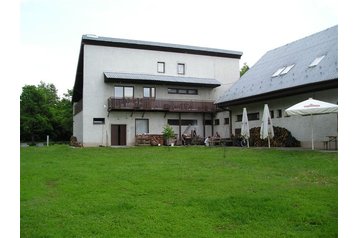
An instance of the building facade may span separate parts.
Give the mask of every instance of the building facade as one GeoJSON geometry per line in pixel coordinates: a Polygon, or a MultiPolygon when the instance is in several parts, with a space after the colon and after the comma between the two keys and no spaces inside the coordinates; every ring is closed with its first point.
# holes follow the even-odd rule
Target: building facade
{"type": "Polygon", "coordinates": [[[74,88],[73,102],[74,114],[73,133],[84,146],[94,146],[135,145],[135,135],[144,133],[153,134],[161,134],[165,124],[172,125],[177,135],[178,143],[181,143],[181,136],[185,129],[195,130],[197,134],[203,137],[211,135],[217,130],[221,129],[220,124],[214,125],[217,120],[224,122],[225,112],[218,113],[214,101],[234,83],[239,77],[241,52],[180,45],[128,40],[84,35],[82,38],[74,88]]]}
{"type": "MultiPolygon", "coordinates": [[[[285,113],[285,109],[297,103],[311,98],[336,104],[338,104],[338,25],[325,30],[269,51],[219,98],[216,102],[219,107],[226,108],[231,112],[232,127],[233,133],[240,133],[242,111],[245,106],[247,109],[250,127],[260,127],[264,104],[268,104],[271,112],[272,121],[274,126],[282,127],[288,129],[297,140],[301,141],[301,147],[311,147],[311,118],[302,116],[292,116],[288,117],[285,113]]],[[[325,142],[330,138],[338,136],[338,114],[322,114],[313,117],[314,139],[316,148],[324,148],[325,142]]]]}

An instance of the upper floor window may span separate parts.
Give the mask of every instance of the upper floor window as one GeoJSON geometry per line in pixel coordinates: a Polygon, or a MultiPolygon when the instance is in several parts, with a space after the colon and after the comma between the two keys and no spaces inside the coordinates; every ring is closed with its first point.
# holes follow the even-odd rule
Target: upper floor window
{"type": "Polygon", "coordinates": [[[153,87],[143,87],[143,97],[148,98],[154,98],[156,95],[156,89],[153,87]]]}
{"type": "Polygon", "coordinates": [[[177,68],[178,75],[179,74],[184,75],[185,73],[185,64],[183,63],[178,63],[177,68]]]}
{"type": "Polygon", "coordinates": [[[168,88],[168,93],[171,94],[183,94],[198,95],[198,89],[193,89],[177,88],[168,88]]]}
{"type": "Polygon", "coordinates": [[[157,62],[157,72],[160,73],[165,73],[165,62],[157,62]]]}
{"type": "Polygon", "coordinates": [[[131,86],[116,86],[115,89],[115,97],[118,98],[133,98],[134,94],[134,88],[131,86]]]}

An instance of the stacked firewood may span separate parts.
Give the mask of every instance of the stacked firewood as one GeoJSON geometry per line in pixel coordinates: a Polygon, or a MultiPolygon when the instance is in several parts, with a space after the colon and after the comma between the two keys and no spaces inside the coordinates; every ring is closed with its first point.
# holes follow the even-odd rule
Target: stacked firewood
{"type": "MultiPolygon", "coordinates": [[[[300,147],[300,142],[296,138],[292,136],[291,132],[284,128],[273,126],[274,132],[274,136],[270,141],[270,145],[273,147],[300,147]]],[[[250,128],[250,145],[254,146],[263,147],[267,147],[268,145],[268,139],[264,140],[260,139],[260,127],[250,128]]]]}

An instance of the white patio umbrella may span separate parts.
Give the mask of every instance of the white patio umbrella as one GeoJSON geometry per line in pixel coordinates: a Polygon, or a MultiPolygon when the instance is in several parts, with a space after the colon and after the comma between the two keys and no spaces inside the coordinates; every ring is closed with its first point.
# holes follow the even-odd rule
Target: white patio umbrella
{"type": "Polygon", "coordinates": [[[337,113],[338,111],[338,105],[321,101],[310,98],[309,99],[294,105],[285,110],[287,114],[292,116],[297,115],[311,115],[311,136],[312,150],[314,150],[314,146],[313,119],[313,115],[318,114],[337,113]]]}
{"type": "Polygon", "coordinates": [[[267,104],[265,104],[263,114],[261,126],[260,131],[260,137],[261,139],[265,139],[268,138],[268,145],[270,149],[270,137],[271,139],[274,137],[274,133],[273,126],[270,114],[269,108],[267,104]]]}
{"type": "Polygon", "coordinates": [[[247,143],[247,147],[249,147],[249,140],[248,140],[250,137],[250,135],[249,123],[248,119],[247,112],[246,108],[243,108],[242,122],[241,129],[241,136],[245,139],[247,143]]]}

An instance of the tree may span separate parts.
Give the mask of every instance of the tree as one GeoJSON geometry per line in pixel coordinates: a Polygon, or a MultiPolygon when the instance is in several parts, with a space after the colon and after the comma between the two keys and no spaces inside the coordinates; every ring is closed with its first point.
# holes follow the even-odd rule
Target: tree
{"type": "Polygon", "coordinates": [[[61,141],[68,140],[72,134],[72,103],[71,105],[72,90],[68,90],[67,94],[64,94],[64,97],[60,99],[57,93],[56,87],[52,84],[48,84],[41,82],[38,86],[30,85],[25,85],[22,89],[22,93],[20,97],[20,137],[21,141],[27,141],[31,140],[33,144],[38,139],[44,140],[48,134],[51,139],[57,141],[61,141]]]}
{"type": "Polygon", "coordinates": [[[50,118],[50,111],[47,104],[45,103],[46,99],[44,92],[37,87],[33,85],[27,85],[23,87],[21,96],[20,97],[20,140],[31,140],[33,144],[35,140],[39,137],[43,137],[53,129],[50,118]]]}
{"type": "Polygon", "coordinates": [[[240,77],[244,75],[249,69],[249,65],[248,67],[247,63],[244,63],[244,64],[240,71],[240,77]]]}

